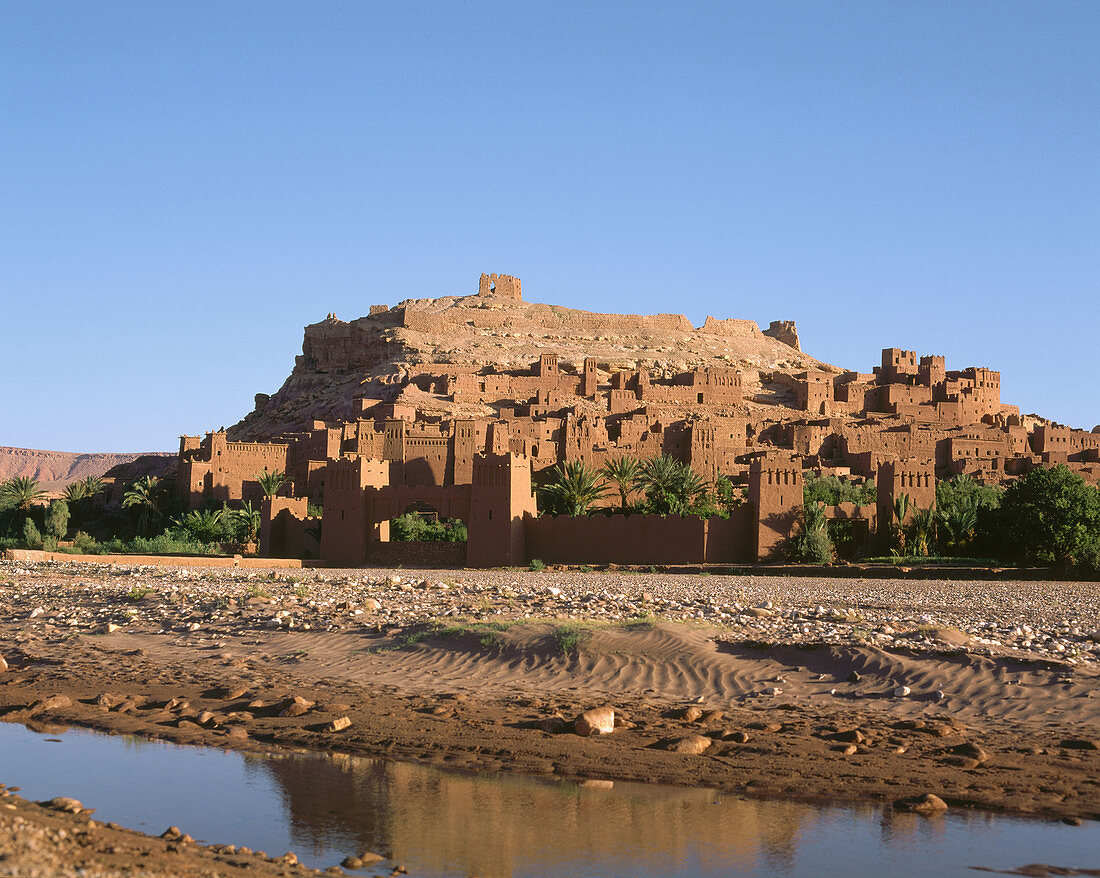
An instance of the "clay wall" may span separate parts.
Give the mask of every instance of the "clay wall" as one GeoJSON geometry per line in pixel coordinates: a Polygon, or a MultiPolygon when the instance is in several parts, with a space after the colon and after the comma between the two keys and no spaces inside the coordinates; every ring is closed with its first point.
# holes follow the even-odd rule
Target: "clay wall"
{"type": "Polygon", "coordinates": [[[212,501],[237,502],[241,501],[258,502],[263,496],[256,477],[265,472],[286,472],[288,461],[288,445],[284,443],[245,443],[228,441],[224,432],[209,433],[196,447],[193,438],[186,437],[181,440],[180,464],[177,471],[177,490],[186,509],[193,509],[212,501]]]}
{"type": "Polygon", "coordinates": [[[1090,432],[1052,424],[1038,424],[1031,434],[1031,448],[1037,454],[1045,454],[1053,452],[1065,453],[1067,461],[1082,461],[1092,459],[1090,453],[1100,449],[1100,431],[1094,430],[1090,432]]]}
{"type": "Polygon", "coordinates": [[[918,374],[918,365],[915,352],[894,348],[882,349],[881,366],[879,374],[880,381],[886,383],[902,382],[910,380],[918,374]]]}
{"type": "Polygon", "coordinates": [[[917,509],[926,509],[935,507],[935,480],[934,463],[930,460],[921,460],[911,459],[902,461],[896,460],[885,461],[881,464],[876,478],[877,498],[877,515],[880,526],[886,525],[893,520],[893,512],[895,499],[903,494],[908,495],[910,503],[909,511],[905,523],[911,520],[917,509]]]}
{"type": "Polygon", "coordinates": [[[797,350],[801,350],[800,343],[795,321],[772,321],[768,329],[763,331],[763,335],[771,337],[797,350]]]}
{"type": "Polygon", "coordinates": [[[291,498],[276,497],[264,499],[261,504],[261,524],[259,548],[259,555],[270,558],[318,558],[319,546],[314,535],[319,519],[309,518],[307,512],[308,502],[306,498],[291,498]]]}
{"type": "Polygon", "coordinates": [[[798,375],[795,383],[796,399],[796,408],[816,414],[828,414],[828,407],[833,398],[833,374],[818,370],[811,370],[798,375]]]}
{"type": "MultiPolygon", "coordinates": [[[[528,517],[525,522],[527,557],[539,559],[547,563],[632,564],[683,564],[700,563],[707,559],[707,520],[692,516],[622,515],[598,514],[584,517],[554,516],[528,517]]],[[[744,557],[734,557],[739,546],[736,524],[732,528],[725,523],[717,529],[718,541],[712,554],[724,560],[748,560],[744,557]]]]}
{"type": "Polygon", "coordinates": [[[463,542],[419,541],[379,541],[372,544],[368,561],[369,565],[377,567],[394,568],[403,567],[415,569],[432,568],[461,568],[467,565],[467,544],[463,542]]]}
{"type": "Polygon", "coordinates": [[[753,559],[759,561],[776,560],[784,546],[794,533],[803,504],[803,483],[801,462],[796,456],[780,452],[756,457],[750,464],[748,501],[756,511],[752,535],[753,559]]]}
{"type": "Polygon", "coordinates": [[[742,319],[722,319],[708,316],[703,325],[698,331],[705,334],[729,337],[746,338],[763,338],[764,334],[755,321],[742,319]]]}

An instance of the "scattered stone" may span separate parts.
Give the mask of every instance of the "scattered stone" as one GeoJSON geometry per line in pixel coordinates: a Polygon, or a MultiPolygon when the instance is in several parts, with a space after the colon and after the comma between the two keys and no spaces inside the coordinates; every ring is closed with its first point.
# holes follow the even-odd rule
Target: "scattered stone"
{"type": "Polygon", "coordinates": [[[327,723],[324,728],[328,732],[339,732],[347,729],[353,724],[348,716],[341,716],[327,723]]]}
{"type": "Polygon", "coordinates": [[[856,754],[858,750],[857,746],[854,744],[849,744],[839,743],[830,747],[831,751],[837,752],[844,756],[848,756],[856,754]]]}
{"type": "Polygon", "coordinates": [[[64,709],[72,707],[73,703],[71,699],[67,696],[62,694],[56,694],[40,700],[31,705],[30,710],[32,714],[64,709]]]}
{"type": "Polygon", "coordinates": [[[734,731],[723,736],[724,740],[742,744],[747,743],[751,740],[751,736],[747,733],[743,731],[734,731]]]}
{"type": "Polygon", "coordinates": [[[943,799],[934,794],[928,793],[918,796],[908,797],[896,800],[893,804],[894,809],[899,811],[923,814],[934,814],[947,810],[948,806],[943,799]]]}
{"type": "Polygon", "coordinates": [[[860,744],[864,742],[865,737],[859,729],[852,729],[835,733],[828,736],[831,740],[847,743],[860,744]]]}
{"type": "Polygon", "coordinates": [[[1059,746],[1069,749],[1095,751],[1100,750],[1100,742],[1090,739],[1080,739],[1074,738],[1063,740],[1059,746]]]}
{"type": "Polygon", "coordinates": [[[74,798],[66,797],[56,797],[42,804],[50,809],[70,813],[79,813],[85,810],[82,803],[74,798]]]}
{"type": "Polygon", "coordinates": [[[847,681],[853,683],[859,683],[862,679],[862,675],[857,672],[858,671],[853,670],[847,678],[847,681]]]}
{"type": "Polygon", "coordinates": [[[701,719],[703,715],[702,709],[696,706],[691,706],[684,709],[681,713],[681,718],[686,722],[695,722],[701,719]]]}
{"type": "Polygon", "coordinates": [[[279,717],[297,717],[309,712],[315,705],[315,703],[299,696],[296,696],[283,702],[281,710],[279,712],[279,717]]]}
{"type": "Polygon", "coordinates": [[[711,739],[700,735],[690,735],[685,737],[671,739],[661,742],[662,748],[673,752],[690,755],[697,755],[706,751],[713,743],[711,739]]]}
{"type": "Polygon", "coordinates": [[[569,725],[566,719],[558,713],[549,717],[546,717],[537,721],[536,727],[545,732],[553,734],[558,734],[567,731],[569,725]]]}
{"type": "Polygon", "coordinates": [[[0,672],[6,672],[9,668],[8,664],[4,658],[0,655],[0,672]]]}
{"type": "Polygon", "coordinates": [[[951,752],[955,755],[967,759],[971,759],[976,761],[980,764],[986,762],[990,758],[990,754],[978,745],[972,742],[964,742],[951,748],[951,752]]]}
{"type": "Polygon", "coordinates": [[[894,688],[893,693],[894,697],[905,697],[910,695],[912,690],[908,686],[900,685],[894,688]]]}
{"type": "Polygon", "coordinates": [[[614,729],[615,714],[613,708],[606,706],[583,711],[576,719],[574,725],[576,733],[581,736],[588,736],[611,733],[614,729]]]}

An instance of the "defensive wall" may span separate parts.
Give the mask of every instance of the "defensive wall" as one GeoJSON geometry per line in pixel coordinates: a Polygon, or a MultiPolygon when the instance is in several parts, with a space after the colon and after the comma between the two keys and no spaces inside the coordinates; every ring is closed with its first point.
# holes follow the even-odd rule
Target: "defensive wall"
{"type": "MultiPolygon", "coordinates": [[[[391,566],[398,563],[484,567],[524,565],[534,557],[548,563],[663,565],[742,563],[781,560],[784,547],[798,531],[803,505],[802,471],[797,457],[783,453],[762,454],[751,462],[747,502],[735,507],[727,519],[672,515],[601,513],[578,517],[537,515],[529,459],[510,454],[477,456],[471,484],[459,486],[390,486],[373,484],[375,468],[355,457],[332,463],[322,520],[308,518],[305,498],[267,498],[262,505],[261,553],[274,556],[317,552],[329,566],[391,566]],[[409,512],[465,521],[470,539],[464,544],[424,545],[392,542],[389,521],[409,512]],[[321,539],[319,547],[309,541],[319,522],[321,539]]],[[[826,518],[856,522],[855,539],[867,542],[878,531],[878,521],[890,521],[895,497],[908,493],[914,508],[935,505],[934,478],[931,462],[886,462],[880,470],[879,507],[848,504],[825,508],[826,518]]]]}

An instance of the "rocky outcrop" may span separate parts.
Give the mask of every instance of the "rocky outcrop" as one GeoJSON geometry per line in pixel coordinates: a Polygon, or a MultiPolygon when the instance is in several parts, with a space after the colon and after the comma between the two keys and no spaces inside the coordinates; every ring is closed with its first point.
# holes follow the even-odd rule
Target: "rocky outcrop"
{"type": "Polygon", "coordinates": [[[801,350],[795,321],[772,321],[768,329],[764,331],[764,335],[775,339],[801,352],[801,350]]]}

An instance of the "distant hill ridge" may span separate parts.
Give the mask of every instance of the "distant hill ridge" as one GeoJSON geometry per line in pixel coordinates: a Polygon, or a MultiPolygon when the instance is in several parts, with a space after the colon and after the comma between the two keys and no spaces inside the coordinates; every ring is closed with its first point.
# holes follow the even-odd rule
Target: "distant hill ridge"
{"type": "Polygon", "coordinates": [[[114,467],[130,463],[143,456],[164,457],[174,456],[174,452],[96,453],[65,452],[0,446],[0,482],[18,476],[34,478],[48,491],[57,491],[76,480],[94,476],[103,476],[114,467]]]}

